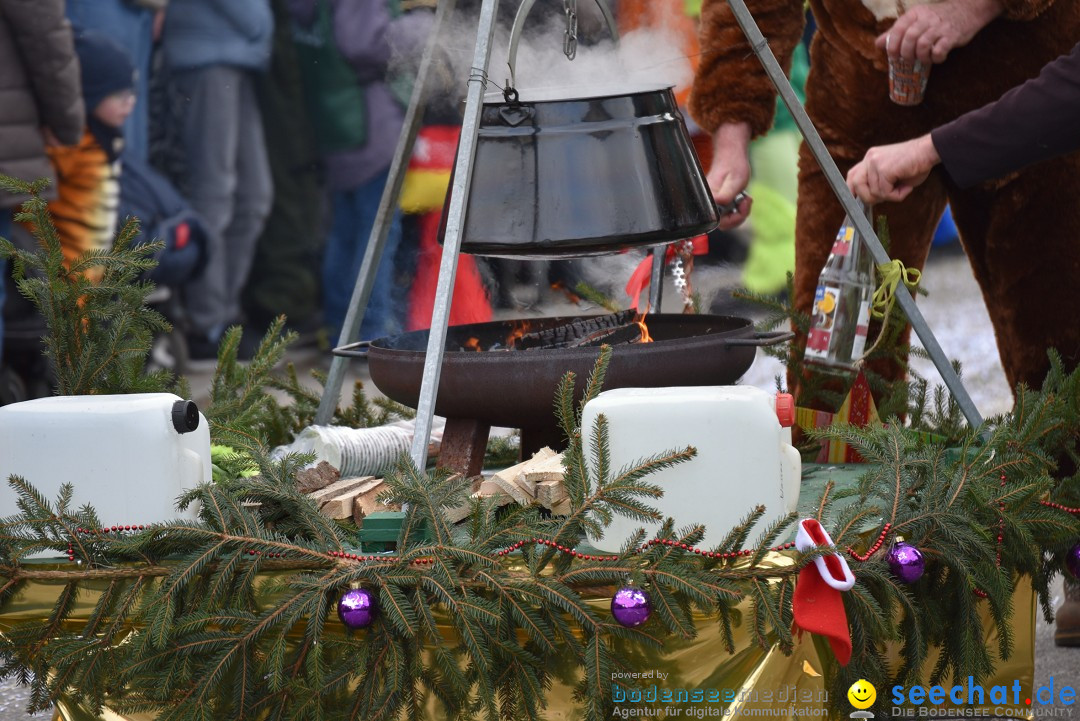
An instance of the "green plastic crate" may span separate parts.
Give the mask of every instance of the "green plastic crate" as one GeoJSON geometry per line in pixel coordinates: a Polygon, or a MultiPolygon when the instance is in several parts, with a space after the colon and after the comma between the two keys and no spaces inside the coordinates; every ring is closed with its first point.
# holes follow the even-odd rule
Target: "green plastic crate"
{"type": "MultiPolygon", "coordinates": [[[[405,517],[405,513],[400,511],[379,511],[367,515],[363,520],[359,533],[362,551],[370,553],[377,552],[393,551],[397,550],[397,543],[405,517]]],[[[432,536],[427,532],[426,525],[422,537],[430,540],[432,536]]]]}

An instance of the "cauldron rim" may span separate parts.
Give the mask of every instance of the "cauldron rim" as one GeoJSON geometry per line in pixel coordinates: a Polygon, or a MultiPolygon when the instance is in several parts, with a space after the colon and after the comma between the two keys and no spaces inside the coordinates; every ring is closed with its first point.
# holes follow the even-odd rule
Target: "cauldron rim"
{"type": "MultiPolygon", "coordinates": [[[[525,104],[556,103],[579,101],[588,101],[609,98],[619,98],[674,90],[674,85],[661,83],[645,84],[619,83],[602,86],[542,86],[530,88],[516,88],[519,94],[518,101],[525,104]]],[[[495,91],[484,94],[484,105],[491,106],[506,105],[507,101],[501,91],[495,91]]]]}

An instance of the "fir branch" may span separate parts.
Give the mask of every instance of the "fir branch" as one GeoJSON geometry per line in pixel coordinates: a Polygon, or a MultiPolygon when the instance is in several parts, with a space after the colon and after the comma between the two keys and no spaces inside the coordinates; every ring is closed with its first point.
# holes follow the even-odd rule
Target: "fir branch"
{"type": "Polygon", "coordinates": [[[144,369],[154,334],[168,332],[171,328],[162,316],[143,304],[154,286],[140,278],[156,264],[152,257],[161,247],[160,242],[133,246],[138,230],[137,222],[131,220],[120,229],[111,248],[86,252],[66,266],[58,233],[49,214],[47,202],[40,195],[45,185],[24,183],[7,178],[0,184],[9,191],[29,195],[16,219],[27,223],[40,246],[34,251],[17,249],[6,239],[0,246],[0,256],[12,259],[17,288],[42,314],[49,331],[44,339],[44,353],[52,362],[60,395],[151,392],[168,390],[174,382],[167,372],[145,374],[144,369]]]}

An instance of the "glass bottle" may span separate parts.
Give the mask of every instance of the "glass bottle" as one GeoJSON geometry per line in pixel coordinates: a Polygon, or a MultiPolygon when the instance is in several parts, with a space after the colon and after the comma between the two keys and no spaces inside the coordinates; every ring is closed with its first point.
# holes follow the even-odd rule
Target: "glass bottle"
{"type": "MultiPolygon", "coordinates": [[[[805,361],[849,370],[865,351],[870,315],[870,302],[874,291],[871,254],[862,241],[850,217],[846,217],[838,233],[829,257],[820,275],[812,309],[812,320],[804,357],[805,361]]],[[[863,206],[869,220],[869,208],[863,206]]]]}

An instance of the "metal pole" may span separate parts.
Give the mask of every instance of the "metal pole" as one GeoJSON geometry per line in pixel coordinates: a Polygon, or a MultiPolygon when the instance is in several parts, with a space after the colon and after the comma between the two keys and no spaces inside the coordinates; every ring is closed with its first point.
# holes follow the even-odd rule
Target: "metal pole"
{"type": "MultiPolygon", "coordinates": [[[[743,32],[795,121],[836,196],[866,243],[875,261],[880,264],[891,260],[881,244],[870,222],[860,209],[857,202],[794,91],[743,0],[727,0],[743,32]]],[[[897,287],[896,298],[937,369],[971,427],[976,428],[983,424],[983,419],[922,315],[909,291],[904,287],[897,287]]]]}
{"type": "Polygon", "coordinates": [[[661,305],[663,293],[664,270],[668,245],[661,245],[652,247],[652,260],[650,284],[650,298],[649,303],[650,313],[657,314],[661,312],[661,305]]]}
{"type": "Polygon", "coordinates": [[[483,0],[480,13],[475,49],[448,211],[441,262],[424,367],[411,454],[416,467],[422,470],[426,465],[428,444],[447,334],[450,306],[464,229],[465,207],[470,189],[486,79],[486,70],[489,62],[495,27],[497,0],[483,0]]]}
{"type": "MultiPolygon", "coordinates": [[[[377,213],[338,342],[339,346],[351,344],[357,339],[384,250],[390,227],[399,201],[407,165],[412,153],[423,113],[425,96],[435,54],[457,0],[440,0],[436,10],[434,26],[424,52],[404,119],[403,130],[399,137],[377,213]]],[[[338,405],[343,382],[350,358],[334,355],[314,422],[317,426],[329,424],[338,405]]]]}

